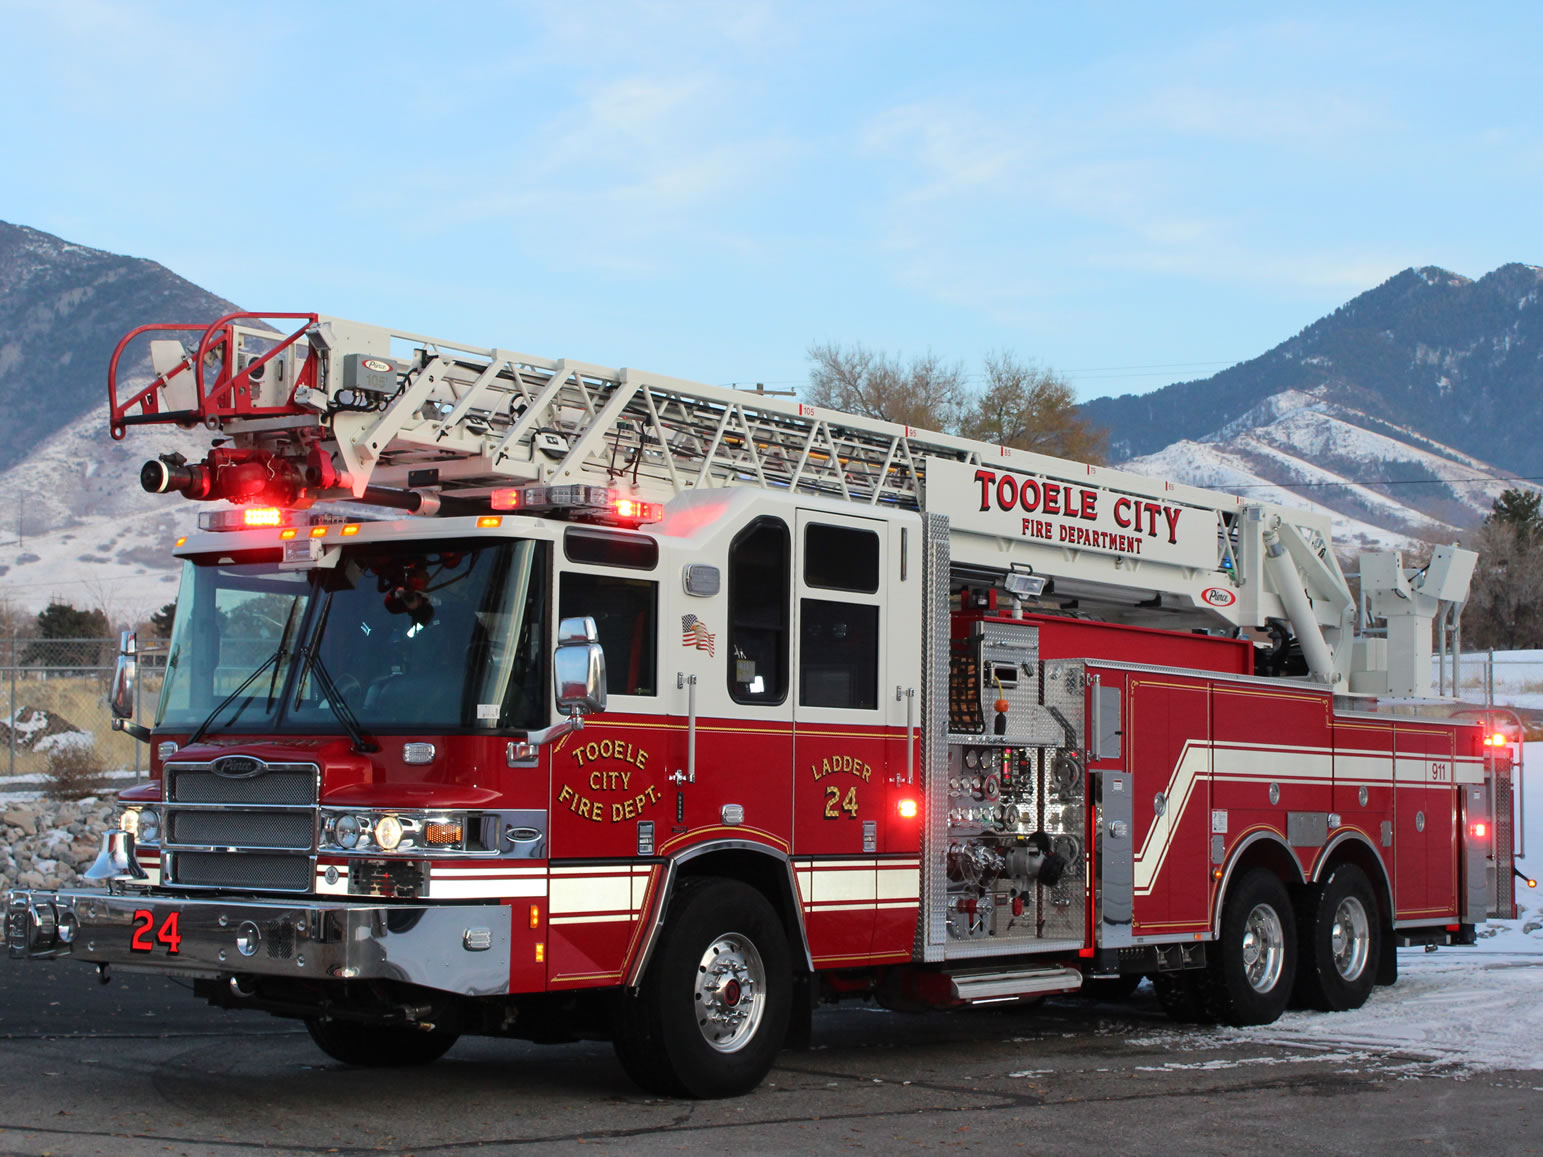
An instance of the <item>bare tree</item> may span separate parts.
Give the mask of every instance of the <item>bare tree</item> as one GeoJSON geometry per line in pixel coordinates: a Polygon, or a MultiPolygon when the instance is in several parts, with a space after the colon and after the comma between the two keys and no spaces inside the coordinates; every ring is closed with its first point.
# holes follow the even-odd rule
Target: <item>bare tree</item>
{"type": "Polygon", "coordinates": [[[985,391],[970,394],[961,365],[946,363],[930,351],[908,363],[858,345],[848,348],[829,343],[810,346],[810,386],[803,396],[815,405],[920,428],[951,433],[1000,445],[1090,462],[1103,462],[1107,436],[1080,416],[1071,384],[1053,371],[1017,360],[1011,353],[994,353],[985,357],[985,391]]]}
{"type": "Polygon", "coordinates": [[[811,361],[810,386],[803,397],[815,405],[919,428],[940,431],[954,431],[963,413],[966,399],[962,365],[945,363],[930,351],[903,365],[897,358],[857,345],[847,349],[833,343],[811,345],[808,354],[811,361]]]}
{"type": "Polygon", "coordinates": [[[1543,647],[1543,543],[1530,524],[1492,515],[1467,537],[1466,545],[1480,554],[1462,617],[1464,647],[1504,649],[1526,649],[1543,647]]]}
{"type": "Polygon", "coordinates": [[[1085,462],[1102,462],[1106,451],[1106,436],[1079,415],[1074,389],[1065,379],[1051,370],[1018,360],[1011,352],[990,353],[985,359],[986,385],[963,420],[960,431],[964,436],[997,444],[1085,462]]]}

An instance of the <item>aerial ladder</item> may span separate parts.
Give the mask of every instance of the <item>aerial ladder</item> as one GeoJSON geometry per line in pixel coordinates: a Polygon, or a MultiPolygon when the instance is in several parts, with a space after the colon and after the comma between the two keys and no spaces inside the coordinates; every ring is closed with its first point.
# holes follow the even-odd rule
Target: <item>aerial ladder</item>
{"type": "Polygon", "coordinates": [[[232,314],[209,325],[144,326],[120,341],[109,366],[110,426],[114,439],[138,424],[204,425],[219,436],[198,464],[171,454],[144,464],[143,487],[195,498],[294,506],[344,501],[391,507],[423,515],[461,515],[495,510],[514,487],[547,486],[566,497],[611,491],[652,503],[704,488],[750,486],[871,506],[915,509],[950,519],[950,566],[957,575],[1018,576],[1008,589],[1114,623],[1207,631],[1270,632],[1276,654],[1301,654],[1292,672],[1344,692],[1390,697],[1432,697],[1432,622],[1442,623],[1442,672],[1476,556],[1453,546],[1438,546],[1426,567],[1408,567],[1397,550],[1362,555],[1360,606],[1335,555],[1329,516],[776,398],[642,372],[482,347],[315,314],[232,314]],[[139,338],[147,338],[153,376],[146,384],[129,386],[124,356],[139,338]]]}

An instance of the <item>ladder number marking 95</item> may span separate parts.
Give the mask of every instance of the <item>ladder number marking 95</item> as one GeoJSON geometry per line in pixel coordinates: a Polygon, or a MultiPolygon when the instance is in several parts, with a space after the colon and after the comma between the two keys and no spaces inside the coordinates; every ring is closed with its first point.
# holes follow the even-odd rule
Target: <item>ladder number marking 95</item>
{"type": "Polygon", "coordinates": [[[834,786],[825,787],[826,798],[824,812],[824,818],[840,818],[840,812],[844,811],[849,813],[851,817],[856,818],[858,814],[858,803],[855,787],[850,788],[842,800],[839,787],[834,786]]]}
{"type": "MultiPolygon", "coordinates": [[[[148,938],[154,923],[154,914],[148,910],[136,910],[133,915],[134,929],[130,943],[131,951],[149,953],[154,951],[155,945],[148,938]]],[[[165,919],[155,933],[154,941],[166,946],[169,954],[178,954],[181,938],[179,930],[179,912],[172,912],[165,919]]]]}

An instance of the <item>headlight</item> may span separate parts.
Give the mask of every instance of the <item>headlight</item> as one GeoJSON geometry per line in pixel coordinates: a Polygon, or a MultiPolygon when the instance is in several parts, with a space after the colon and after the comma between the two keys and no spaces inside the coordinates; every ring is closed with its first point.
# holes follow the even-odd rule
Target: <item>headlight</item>
{"type": "Polygon", "coordinates": [[[158,841],[160,825],[160,818],[156,810],[147,808],[139,812],[138,819],[138,827],[137,842],[147,844],[152,844],[158,841]]]}
{"type": "Polygon", "coordinates": [[[467,834],[480,831],[476,820],[462,812],[421,813],[417,812],[374,812],[360,811],[324,813],[322,833],[324,847],[360,853],[372,852],[403,853],[430,851],[449,853],[479,852],[487,849],[471,840],[467,834]]]}
{"type": "Polygon", "coordinates": [[[358,844],[361,833],[361,824],[356,816],[346,814],[336,818],[332,824],[332,838],[337,845],[344,848],[353,848],[358,844]]]}
{"type": "Polygon", "coordinates": [[[394,851],[400,843],[403,835],[403,825],[395,816],[387,814],[380,817],[374,823],[374,838],[376,843],[383,851],[394,851]]]}

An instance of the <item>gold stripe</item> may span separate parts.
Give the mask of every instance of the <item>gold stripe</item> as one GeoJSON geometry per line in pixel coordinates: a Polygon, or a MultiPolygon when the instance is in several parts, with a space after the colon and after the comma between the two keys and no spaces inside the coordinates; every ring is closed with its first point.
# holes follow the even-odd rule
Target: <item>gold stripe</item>
{"type": "Polygon", "coordinates": [[[791,846],[779,837],[767,831],[742,825],[715,825],[691,830],[674,837],[658,847],[660,854],[695,838],[717,832],[723,832],[758,836],[781,849],[785,853],[791,846]]]}

